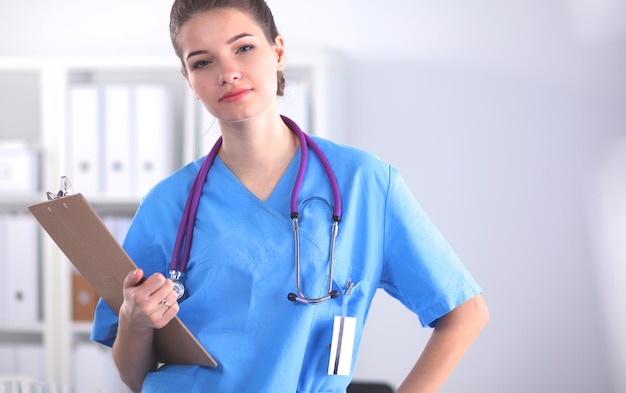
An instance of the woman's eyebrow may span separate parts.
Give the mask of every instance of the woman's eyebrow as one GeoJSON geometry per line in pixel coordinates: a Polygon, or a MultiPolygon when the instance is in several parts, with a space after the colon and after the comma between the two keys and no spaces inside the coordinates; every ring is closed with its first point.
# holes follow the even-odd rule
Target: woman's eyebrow
{"type": "Polygon", "coordinates": [[[185,59],[185,60],[189,60],[189,58],[200,55],[205,55],[210,52],[203,50],[195,50],[197,51],[189,52],[189,53],[185,59]]]}
{"type": "Polygon", "coordinates": [[[231,44],[242,38],[247,37],[253,36],[252,34],[244,32],[236,35],[228,40],[227,40],[226,44],[231,44]]]}
{"type": "MultiPolygon", "coordinates": [[[[242,38],[248,37],[252,37],[253,35],[254,34],[246,33],[245,32],[236,35],[226,41],[226,44],[231,44],[242,38]]],[[[193,56],[204,55],[209,53],[209,51],[205,50],[196,50],[198,51],[193,51],[188,54],[185,59],[187,60],[193,56]]]]}
{"type": "Polygon", "coordinates": [[[195,56],[208,54],[209,52],[206,50],[199,50],[191,52],[186,56],[186,58],[184,59],[188,60],[192,57],[195,56]]]}

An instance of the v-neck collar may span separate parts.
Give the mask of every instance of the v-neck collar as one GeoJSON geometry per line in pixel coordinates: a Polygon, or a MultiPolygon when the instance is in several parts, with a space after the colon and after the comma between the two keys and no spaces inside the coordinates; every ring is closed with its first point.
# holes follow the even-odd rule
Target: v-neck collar
{"type": "Polygon", "coordinates": [[[213,170],[219,168],[241,191],[258,204],[262,205],[288,217],[290,213],[290,200],[300,163],[301,157],[301,150],[298,148],[287,168],[282,175],[266,201],[259,198],[244,185],[224,163],[219,156],[216,156],[213,170]]]}

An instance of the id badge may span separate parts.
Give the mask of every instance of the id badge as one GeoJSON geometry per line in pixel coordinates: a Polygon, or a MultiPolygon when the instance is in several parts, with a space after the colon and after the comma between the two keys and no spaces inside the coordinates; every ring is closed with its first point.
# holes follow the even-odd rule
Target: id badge
{"type": "Polygon", "coordinates": [[[328,375],[349,375],[351,370],[355,338],[356,324],[356,317],[335,316],[328,371],[328,375]]]}

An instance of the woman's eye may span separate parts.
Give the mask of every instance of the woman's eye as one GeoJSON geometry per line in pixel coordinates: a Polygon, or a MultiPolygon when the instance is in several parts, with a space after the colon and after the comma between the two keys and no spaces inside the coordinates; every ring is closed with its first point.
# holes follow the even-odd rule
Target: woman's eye
{"type": "Polygon", "coordinates": [[[242,45],[237,51],[237,53],[240,53],[249,51],[253,49],[253,46],[251,45],[242,45]]]}
{"type": "Polygon", "coordinates": [[[200,69],[205,67],[211,64],[212,62],[208,60],[201,60],[194,63],[193,66],[194,69],[200,69]]]}

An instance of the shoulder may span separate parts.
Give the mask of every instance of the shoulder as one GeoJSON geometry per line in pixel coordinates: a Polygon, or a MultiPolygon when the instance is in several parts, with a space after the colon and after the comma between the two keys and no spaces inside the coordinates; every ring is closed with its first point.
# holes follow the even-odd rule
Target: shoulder
{"type": "Polygon", "coordinates": [[[310,136],[324,153],[333,167],[338,167],[334,170],[346,171],[352,173],[362,172],[377,173],[387,176],[391,168],[389,164],[383,161],[376,155],[368,151],[355,147],[341,144],[316,136],[310,136]]]}
{"type": "Polygon", "coordinates": [[[405,206],[409,203],[416,203],[415,198],[396,167],[384,161],[374,154],[365,150],[350,146],[338,144],[320,137],[312,137],[326,156],[342,187],[342,190],[359,193],[366,192],[370,201],[378,197],[380,202],[385,204],[389,203],[396,204],[400,207],[405,206]]]}

